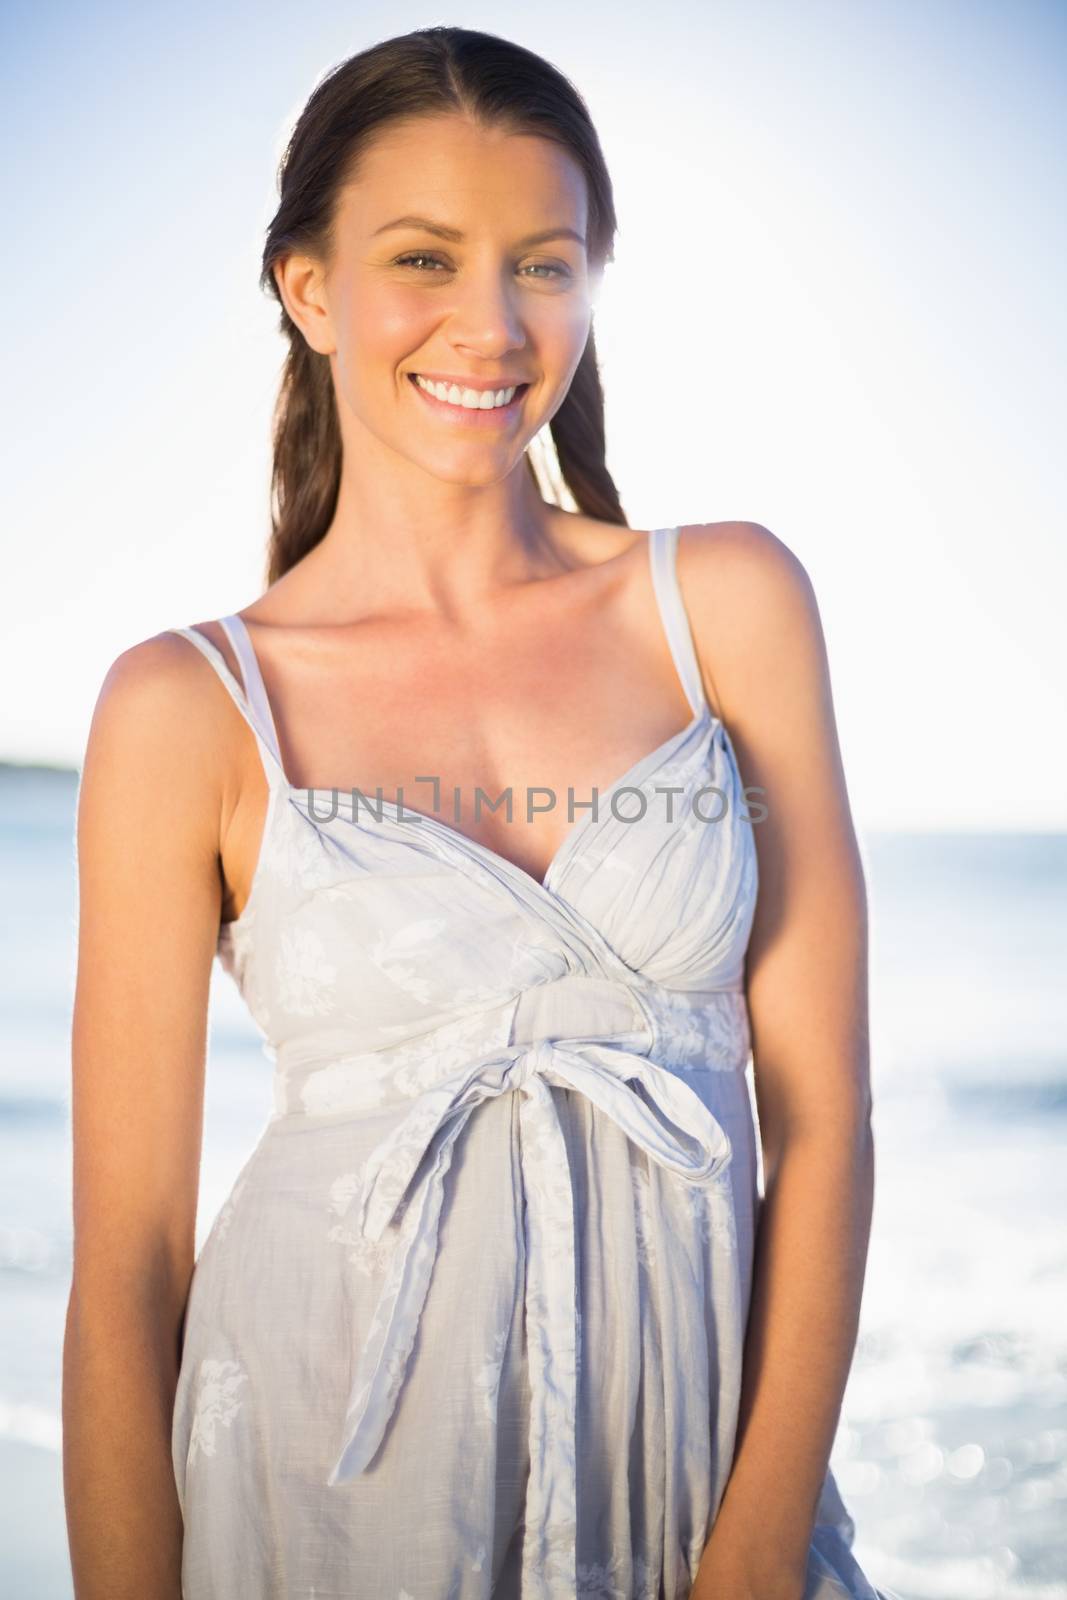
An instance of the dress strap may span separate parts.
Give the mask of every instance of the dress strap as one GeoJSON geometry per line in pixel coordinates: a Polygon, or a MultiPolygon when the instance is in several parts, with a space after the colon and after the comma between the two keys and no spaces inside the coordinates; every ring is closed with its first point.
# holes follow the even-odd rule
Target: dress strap
{"type": "MultiPolygon", "coordinates": [[[[273,721],[267,705],[267,720],[263,718],[261,706],[251,703],[245,690],[235,677],[220,650],[202,631],[193,627],[176,626],[163,630],[181,635],[194,644],[215,670],[245,720],[255,734],[268,784],[284,786],[287,782],[278,751],[273,721]]],[[[250,679],[246,665],[238,650],[238,659],[247,682],[255,683],[258,678],[261,693],[262,682],[256,669],[250,679]]],[[[227,635],[233,643],[233,634],[226,628],[227,635]]]]}
{"type": "Polygon", "coordinates": [[[699,663],[677,575],[676,558],[680,527],[652,529],[649,536],[649,548],[653,582],[661,618],[678,674],[695,716],[703,709],[710,709],[702,681],[699,663]]]}
{"type": "Polygon", "coordinates": [[[238,658],[248,699],[261,724],[269,733],[274,757],[280,768],[282,764],[276,727],[256,654],[243,619],[237,614],[230,614],[219,619],[238,658]]]}

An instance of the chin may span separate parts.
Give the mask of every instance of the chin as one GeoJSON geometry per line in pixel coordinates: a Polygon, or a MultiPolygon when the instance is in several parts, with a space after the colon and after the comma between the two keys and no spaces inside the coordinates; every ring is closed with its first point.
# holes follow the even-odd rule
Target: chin
{"type": "Polygon", "coordinates": [[[521,451],[513,458],[506,461],[486,459],[480,462],[457,460],[436,460],[430,459],[416,461],[429,475],[441,481],[465,487],[486,487],[503,481],[522,461],[523,452],[521,451]]]}

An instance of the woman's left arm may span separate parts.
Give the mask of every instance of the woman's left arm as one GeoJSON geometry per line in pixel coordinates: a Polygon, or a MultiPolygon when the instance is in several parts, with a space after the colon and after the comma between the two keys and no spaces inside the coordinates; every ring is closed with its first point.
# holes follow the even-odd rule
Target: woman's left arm
{"type": "Polygon", "coordinates": [[[870,1112],[866,891],[838,744],[825,643],[812,585],[803,566],[775,536],[756,524],[711,524],[679,547],[679,571],[705,676],[715,664],[716,696],[746,787],[759,786],[767,817],[754,824],[760,886],[745,970],[764,1175],[734,1461],[690,1600],[802,1599],[811,1536],[855,1346],[873,1205],[874,1159],[870,1112]]]}

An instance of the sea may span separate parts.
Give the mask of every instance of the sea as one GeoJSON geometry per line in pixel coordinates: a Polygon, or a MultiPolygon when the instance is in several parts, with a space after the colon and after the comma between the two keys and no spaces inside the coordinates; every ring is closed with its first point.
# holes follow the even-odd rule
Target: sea
{"type": "MultiPolygon", "coordinates": [[[[875,1201],[859,1333],[830,1464],[855,1527],[854,1553],[873,1583],[915,1600],[1067,1600],[1067,834],[865,832],[860,828],[870,913],[872,1076],[875,1142],[875,1201]]],[[[75,770],[0,765],[0,1307],[0,1593],[8,1600],[72,1600],[61,1474],[61,1360],[72,1253],[71,1022],[76,966],[75,770]]],[[[212,983],[197,1249],[271,1113],[270,1064],[232,981],[216,964],[212,983]]]]}

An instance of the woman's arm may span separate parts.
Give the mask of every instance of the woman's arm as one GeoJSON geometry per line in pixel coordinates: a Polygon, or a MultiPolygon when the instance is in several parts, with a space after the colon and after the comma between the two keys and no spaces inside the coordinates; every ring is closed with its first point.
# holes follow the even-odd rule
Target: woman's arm
{"type": "Polygon", "coordinates": [[[701,661],[715,664],[718,703],[734,744],[745,785],[761,785],[768,817],[754,826],[761,883],[746,967],[764,1173],[735,1460],[692,1595],[800,1599],[819,1496],[833,1444],[856,1339],[873,1202],[874,1160],[870,1116],[866,891],[839,752],[825,645],[814,592],[802,564],[759,524],[724,524],[698,533],[683,575],[701,661]]]}
{"type": "Polygon", "coordinates": [[[176,636],[159,635],[124,652],[109,669],[95,709],[80,782],[77,819],[79,918],[77,971],[72,1032],[72,1102],[74,1261],[63,1351],[63,1475],[70,1554],[77,1600],[181,1600],[181,1522],[170,1445],[184,1309],[193,1266],[209,984],[222,896],[218,862],[221,807],[218,717],[205,712],[202,687],[188,670],[193,652],[176,636]]]}

